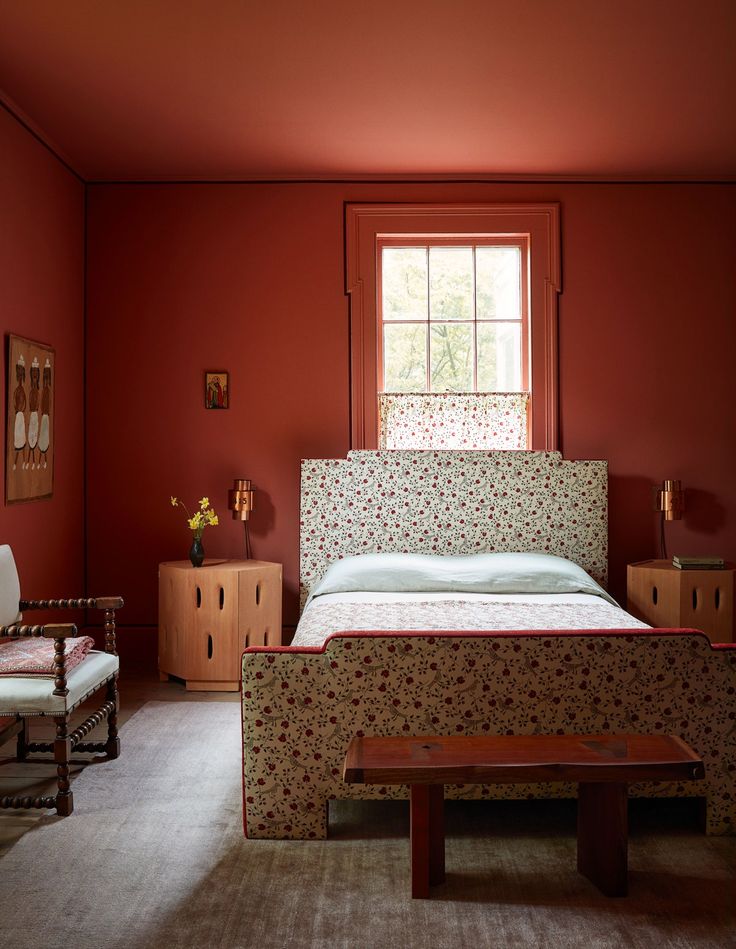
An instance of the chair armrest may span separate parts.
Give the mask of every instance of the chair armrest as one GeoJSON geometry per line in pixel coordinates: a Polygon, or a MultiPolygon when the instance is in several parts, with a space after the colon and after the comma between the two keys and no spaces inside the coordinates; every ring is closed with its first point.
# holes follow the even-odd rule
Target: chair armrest
{"type": "Polygon", "coordinates": [[[72,609],[99,609],[104,611],[105,651],[110,654],[117,655],[115,610],[121,608],[124,604],[123,598],[118,596],[108,596],[104,597],[37,600],[21,600],[19,604],[19,610],[72,609]]]}
{"type": "Polygon", "coordinates": [[[57,639],[63,639],[76,636],[78,632],[76,624],[55,624],[37,625],[15,624],[4,626],[0,626],[0,637],[20,638],[23,637],[41,637],[57,639]]]}
{"type": "Polygon", "coordinates": [[[74,598],[31,600],[20,600],[19,607],[20,611],[31,610],[60,609],[101,609],[105,610],[122,608],[124,604],[123,598],[118,596],[107,596],[109,597],[74,598]]]}
{"type": "Polygon", "coordinates": [[[76,624],[64,624],[31,625],[15,624],[8,626],[0,626],[0,636],[5,636],[13,638],[28,637],[41,637],[54,639],[54,695],[67,695],[65,639],[77,635],[77,629],[76,624]]]}

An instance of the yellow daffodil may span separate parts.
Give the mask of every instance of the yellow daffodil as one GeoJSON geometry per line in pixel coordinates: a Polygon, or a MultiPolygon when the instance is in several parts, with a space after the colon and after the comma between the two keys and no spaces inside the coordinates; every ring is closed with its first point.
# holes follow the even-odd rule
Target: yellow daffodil
{"type": "Polygon", "coordinates": [[[185,504],[172,495],[170,499],[172,506],[180,506],[184,508],[187,516],[187,524],[189,528],[194,533],[196,540],[201,540],[202,534],[206,526],[217,526],[219,523],[219,519],[213,508],[209,507],[210,502],[208,497],[204,497],[199,500],[199,504],[200,510],[194,512],[194,516],[190,514],[185,504]]]}

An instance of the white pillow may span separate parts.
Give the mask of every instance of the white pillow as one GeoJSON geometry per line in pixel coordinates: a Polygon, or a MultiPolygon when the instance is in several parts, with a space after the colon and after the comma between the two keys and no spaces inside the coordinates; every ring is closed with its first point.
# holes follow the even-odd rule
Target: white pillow
{"type": "Polygon", "coordinates": [[[517,593],[585,593],[599,596],[611,603],[617,605],[607,592],[578,565],[564,558],[539,552],[497,552],[467,555],[435,555],[408,553],[375,553],[346,557],[332,564],[312,592],[310,599],[329,593],[356,592],[414,592],[517,593]]]}

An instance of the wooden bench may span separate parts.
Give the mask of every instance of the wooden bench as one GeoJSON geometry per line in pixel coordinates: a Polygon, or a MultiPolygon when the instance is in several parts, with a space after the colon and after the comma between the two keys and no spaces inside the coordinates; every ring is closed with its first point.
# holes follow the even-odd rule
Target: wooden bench
{"type": "Polygon", "coordinates": [[[370,737],[353,738],[346,754],[343,777],[346,782],[388,785],[409,785],[412,898],[428,898],[430,886],[445,882],[444,803],[444,784],[487,784],[572,781],[578,783],[577,868],[607,896],[621,896],[627,893],[628,822],[627,817],[628,784],[641,781],[678,781],[703,778],[703,762],[684,741],[674,736],[622,735],[506,735],[500,736],[370,737]]]}

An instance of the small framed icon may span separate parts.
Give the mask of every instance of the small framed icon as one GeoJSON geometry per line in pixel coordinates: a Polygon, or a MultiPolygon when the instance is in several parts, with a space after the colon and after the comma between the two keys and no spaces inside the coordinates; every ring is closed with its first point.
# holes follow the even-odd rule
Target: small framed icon
{"type": "Polygon", "coordinates": [[[205,408],[210,409],[225,409],[229,408],[229,373],[226,371],[214,371],[205,371],[205,408]]]}

